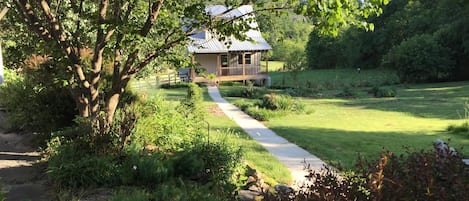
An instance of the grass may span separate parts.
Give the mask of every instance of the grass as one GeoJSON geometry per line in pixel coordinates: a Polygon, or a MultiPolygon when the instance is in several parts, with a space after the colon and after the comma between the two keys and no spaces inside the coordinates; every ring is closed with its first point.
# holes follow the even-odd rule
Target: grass
{"type": "MultiPolygon", "coordinates": [[[[221,111],[217,110],[216,104],[211,99],[205,89],[204,96],[204,100],[209,111],[209,114],[207,120],[210,124],[211,135],[216,135],[218,134],[217,130],[222,130],[229,129],[234,131],[239,134],[237,139],[238,143],[242,145],[243,155],[244,160],[252,167],[262,173],[265,182],[272,185],[279,183],[290,183],[292,180],[289,170],[273,156],[254,140],[249,137],[234,121],[223,115],[221,111]]],[[[144,93],[148,96],[164,96],[167,100],[176,104],[185,97],[187,88],[165,89],[154,89],[149,88],[145,89],[140,89],[138,93],[144,93]]]]}
{"type": "MultiPolygon", "coordinates": [[[[268,61],[268,67],[269,72],[277,72],[282,70],[285,62],[279,61],[268,61]]],[[[264,69],[265,63],[266,62],[262,62],[261,65],[264,67],[261,69],[264,69]]]]}
{"type": "Polygon", "coordinates": [[[315,87],[323,89],[336,89],[345,86],[363,86],[386,85],[398,83],[398,77],[394,72],[390,71],[373,69],[374,70],[363,70],[359,73],[354,69],[326,69],[322,70],[310,70],[299,73],[296,78],[289,72],[269,72],[272,82],[272,86],[293,87],[303,86],[304,87],[315,87]]]}
{"type": "MultiPolygon", "coordinates": [[[[456,82],[454,83],[444,83],[404,86],[396,86],[398,96],[394,98],[373,98],[365,92],[370,88],[354,88],[357,92],[358,98],[347,99],[331,96],[338,90],[324,91],[325,94],[332,94],[326,98],[317,99],[307,98],[300,98],[309,108],[314,110],[312,114],[290,115],[273,118],[265,124],[279,135],[300,146],[324,160],[333,164],[341,163],[343,167],[349,169],[353,167],[358,154],[371,159],[377,159],[380,152],[389,150],[397,154],[405,153],[405,147],[412,147],[416,150],[432,148],[432,142],[437,139],[451,140],[450,145],[454,147],[465,156],[469,158],[469,135],[454,134],[445,130],[450,125],[459,125],[464,122],[464,104],[469,96],[469,82],[456,82]]],[[[231,102],[240,98],[226,97],[231,102]]],[[[221,91],[228,91],[228,87],[224,87],[221,91]]]]}

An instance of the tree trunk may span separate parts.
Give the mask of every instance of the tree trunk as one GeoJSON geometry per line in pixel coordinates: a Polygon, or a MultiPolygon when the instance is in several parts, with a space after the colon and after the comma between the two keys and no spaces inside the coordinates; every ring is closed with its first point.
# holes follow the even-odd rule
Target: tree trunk
{"type": "Polygon", "coordinates": [[[122,93],[113,93],[109,98],[106,103],[106,112],[105,110],[106,116],[106,120],[108,124],[112,123],[115,112],[119,103],[120,98],[121,94],[122,93]]]}

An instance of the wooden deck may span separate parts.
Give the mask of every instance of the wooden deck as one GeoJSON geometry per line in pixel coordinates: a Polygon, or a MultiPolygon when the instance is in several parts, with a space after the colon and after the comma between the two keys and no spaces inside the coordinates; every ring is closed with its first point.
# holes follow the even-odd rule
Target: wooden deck
{"type": "Polygon", "coordinates": [[[236,81],[255,80],[263,80],[268,78],[268,75],[265,73],[258,73],[260,74],[250,75],[242,75],[222,76],[218,76],[212,79],[211,80],[203,77],[195,77],[191,80],[194,82],[198,83],[203,82],[210,83],[214,83],[226,81],[236,81]]]}

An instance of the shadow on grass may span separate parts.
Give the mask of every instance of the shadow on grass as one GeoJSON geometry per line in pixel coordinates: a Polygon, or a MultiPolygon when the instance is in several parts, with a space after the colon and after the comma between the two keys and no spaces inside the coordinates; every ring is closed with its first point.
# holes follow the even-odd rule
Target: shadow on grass
{"type": "Polygon", "coordinates": [[[431,135],[427,135],[423,133],[408,133],[408,134],[393,132],[367,132],[347,131],[334,129],[314,128],[303,128],[283,127],[271,126],[270,128],[279,135],[285,138],[289,141],[300,146],[330,164],[336,164],[340,162],[343,167],[347,169],[352,169],[359,154],[364,157],[373,160],[378,160],[380,152],[387,151],[391,151],[397,154],[405,153],[407,147],[417,150],[426,149],[432,149],[432,142],[437,139],[442,139],[446,141],[451,139],[450,145],[454,147],[465,156],[469,156],[469,139],[459,136],[443,132],[431,135]]]}
{"type": "Polygon", "coordinates": [[[461,82],[457,83],[430,84],[420,85],[405,89],[398,89],[398,97],[394,98],[373,98],[351,99],[345,102],[337,102],[332,104],[349,107],[361,107],[365,109],[369,109],[407,113],[419,118],[435,118],[453,120],[465,118],[464,109],[464,103],[469,101],[469,82],[461,82]]]}

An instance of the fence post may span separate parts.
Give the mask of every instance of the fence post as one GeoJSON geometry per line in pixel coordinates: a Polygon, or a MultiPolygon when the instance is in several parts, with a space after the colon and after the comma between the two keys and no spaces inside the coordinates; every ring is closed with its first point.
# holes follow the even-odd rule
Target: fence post
{"type": "Polygon", "coordinates": [[[168,86],[170,87],[171,86],[170,81],[171,83],[171,78],[169,73],[168,75],[168,86]]]}
{"type": "Polygon", "coordinates": [[[156,76],[156,88],[160,86],[160,77],[158,76],[156,76]]]}

